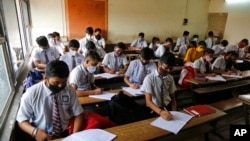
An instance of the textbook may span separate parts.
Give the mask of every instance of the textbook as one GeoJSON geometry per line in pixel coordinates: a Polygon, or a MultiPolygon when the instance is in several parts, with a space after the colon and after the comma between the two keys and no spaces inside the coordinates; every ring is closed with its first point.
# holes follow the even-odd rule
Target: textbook
{"type": "Polygon", "coordinates": [[[184,111],[194,116],[198,117],[214,113],[217,111],[211,107],[207,105],[194,105],[196,106],[191,106],[183,109],[184,111]]]}

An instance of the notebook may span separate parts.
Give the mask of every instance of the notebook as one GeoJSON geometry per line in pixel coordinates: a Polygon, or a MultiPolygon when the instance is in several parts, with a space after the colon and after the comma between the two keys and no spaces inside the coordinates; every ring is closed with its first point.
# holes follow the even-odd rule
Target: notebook
{"type": "Polygon", "coordinates": [[[183,109],[184,111],[194,116],[198,117],[214,113],[217,111],[211,107],[207,105],[194,105],[196,106],[191,106],[183,109]]]}

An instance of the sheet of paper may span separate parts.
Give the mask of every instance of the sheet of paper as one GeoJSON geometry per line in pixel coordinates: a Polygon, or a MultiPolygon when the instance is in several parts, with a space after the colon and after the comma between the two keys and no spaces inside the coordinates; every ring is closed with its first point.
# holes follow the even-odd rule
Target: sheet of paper
{"type": "Polygon", "coordinates": [[[101,74],[97,74],[93,76],[96,77],[102,77],[108,79],[114,78],[118,76],[118,74],[102,73],[101,74]]]}
{"type": "Polygon", "coordinates": [[[81,131],[73,134],[69,136],[62,140],[65,141],[110,141],[112,140],[117,136],[104,130],[98,129],[89,129],[87,130],[81,131]]]}
{"type": "Polygon", "coordinates": [[[151,121],[151,125],[155,126],[164,130],[166,130],[175,134],[177,134],[186,124],[193,116],[190,115],[182,112],[174,111],[170,111],[173,116],[173,119],[169,121],[165,120],[164,119],[160,117],[155,120],[152,123],[151,121]]]}
{"type": "Polygon", "coordinates": [[[223,82],[227,81],[220,75],[217,75],[214,77],[207,76],[206,78],[208,78],[210,80],[221,81],[225,81],[223,82]]]}
{"type": "Polygon", "coordinates": [[[229,77],[238,78],[242,78],[242,76],[240,75],[238,75],[234,73],[230,75],[226,74],[222,74],[222,76],[229,77]]]}
{"type": "Polygon", "coordinates": [[[126,91],[130,94],[134,96],[139,96],[145,94],[139,89],[141,88],[137,89],[134,89],[130,87],[125,87],[121,88],[125,91],[126,91]]]}
{"type": "Polygon", "coordinates": [[[111,96],[112,98],[115,94],[116,93],[103,92],[103,94],[97,95],[89,95],[89,97],[101,99],[107,100],[111,100],[111,96]]]}

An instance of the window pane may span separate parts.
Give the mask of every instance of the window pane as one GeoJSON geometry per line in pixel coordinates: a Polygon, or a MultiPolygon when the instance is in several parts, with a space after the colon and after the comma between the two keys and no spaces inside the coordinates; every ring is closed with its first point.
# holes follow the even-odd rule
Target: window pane
{"type": "Polygon", "coordinates": [[[0,91],[1,89],[0,98],[0,118],[1,116],[3,111],[8,100],[11,93],[11,87],[10,83],[11,84],[9,80],[12,80],[10,79],[9,79],[9,75],[6,63],[4,52],[4,45],[2,44],[0,44],[0,91]]]}

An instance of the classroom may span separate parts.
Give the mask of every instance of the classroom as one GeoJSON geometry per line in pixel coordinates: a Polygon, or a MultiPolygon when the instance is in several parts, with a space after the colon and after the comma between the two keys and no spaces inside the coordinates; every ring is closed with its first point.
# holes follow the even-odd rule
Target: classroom
{"type": "Polygon", "coordinates": [[[0,95],[0,141],[16,141],[23,140],[27,141],[42,140],[62,141],[75,140],[130,140],[153,140],[157,141],[172,140],[197,141],[204,140],[208,141],[249,140],[250,134],[249,120],[250,98],[250,32],[248,31],[250,23],[250,0],[88,0],[0,0],[0,87],[2,91],[0,95]],[[247,129],[239,133],[240,129],[247,129]]]}

